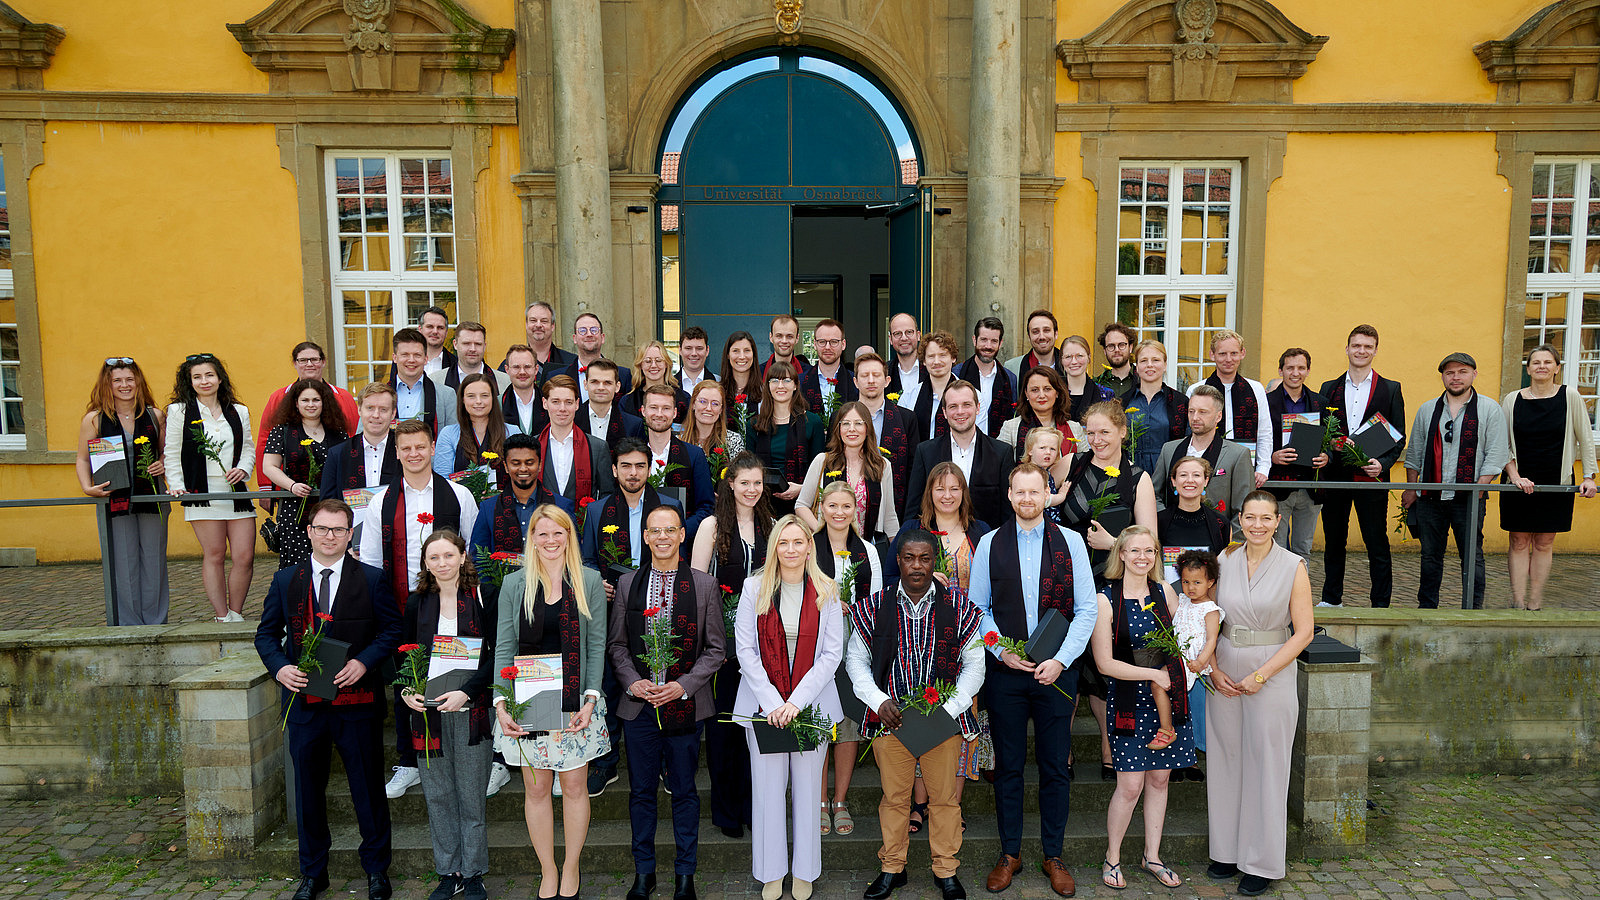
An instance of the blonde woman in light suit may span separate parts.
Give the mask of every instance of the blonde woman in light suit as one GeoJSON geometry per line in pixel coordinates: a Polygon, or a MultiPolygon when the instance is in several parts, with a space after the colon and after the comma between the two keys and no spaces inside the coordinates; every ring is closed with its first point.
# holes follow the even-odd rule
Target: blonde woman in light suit
{"type": "MultiPolygon", "coordinates": [[[[797,515],[780,518],[770,533],[765,568],[745,581],[736,616],[736,649],[743,677],[733,710],[736,717],[765,717],[773,727],[785,727],[809,705],[818,704],[826,718],[836,723],[843,718],[834,679],[843,656],[845,631],[835,583],[817,568],[812,532],[797,515]]],[[[784,874],[793,873],[792,897],[807,900],[821,871],[820,796],[823,765],[830,746],[825,737],[810,751],[782,754],[760,754],[753,727],[746,723],[752,774],[752,873],[763,885],[762,900],[776,900],[782,893],[784,874]],[[792,865],[788,852],[787,826],[791,823],[794,843],[792,865]],[[785,808],[786,789],[792,789],[792,811],[785,808]]]]}
{"type": "Polygon", "coordinates": [[[506,711],[504,698],[496,694],[496,747],[509,765],[521,765],[525,790],[525,816],[531,842],[540,863],[542,881],[537,898],[578,897],[580,884],[579,860],[589,826],[588,762],[608,752],[612,743],[605,721],[606,706],[601,687],[607,630],[604,614],[605,588],[599,572],[583,567],[572,520],[555,504],[542,504],[530,516],[524,566],[507,574],[501,584],[495,658],[496,679],[503,688],[512,684],[498,673],[520,655],[559,653],[563,656],[562,709],[569,714],[566,730],[535,733],[523,731],[506,711]],[[555,864],[552,788],[555,777],[561,780],[565,858],[559,874],[555,864]],[[568,670],[576,660],[576,674],[568,670]]]}

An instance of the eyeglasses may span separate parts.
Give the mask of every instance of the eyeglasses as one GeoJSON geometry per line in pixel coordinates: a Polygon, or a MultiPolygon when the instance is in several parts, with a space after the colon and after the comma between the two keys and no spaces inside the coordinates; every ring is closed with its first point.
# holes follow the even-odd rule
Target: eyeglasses
{"type": "Polygon", "coordinates": [[[585,328],[579,328],[575,330],[575,334],[581,336],[598,336],[603,333],[601,328],[597,327],[587,327],[585,328]]]}
{"type": "Polygon", "coordinates": [[[1444,422],[1444,439],[1446,443],[1453,443],[1454,424],[1454,420],[1448,420],[1444,422]]]}
{"type": "Polygon", "coordinates": [[[347,527],[336,527],[311,525],[309,529],[312,534],[317,537],[343,537],[351,532],[351,528],[347,527]]]}
{"type": "Polygon", "coordinates": [[[842,339],[815,339],[813,343],[817,346],[827,346],[829,347],[842,345],[845,341],[842,339]]]}
{"type": "Polygon", "coordinates": [[[213,354],[207,353],[202,353],[198,354],[191,354],[185,358],[185,362],[192,362],[204,360],[215,360],[216,358],[213,354]]]}
{"type": "Polygon", "coordinates": [[[295,359],[294,362],[299,365],[320,364],[324,362],[324,358],[320,356],[319,357],[299,358],[295,359]]]}
{"type": "Polygon", "coordinates": [[[711,397],[700,397],[695,400],[694,405],[697,407],[706,407],[721,406],[721,400],[711,397]]]}
{"type": "Polygon", "coordinates": [[[768,379],[768,382],[776,384],[781,383],[794,384],[796,380],[792,377],[784,376],[782,377],[773,377],[768,379]]]}
{"type": "Polygon", "coordinates": [[[104,360],[105,366],[127,366],[134,365],[135,361],[130,357],[109,357],[104,360]]]}
{"type": "Polygon", "coordinates": [[[661,537],[672,536],[676,534],[678,530],[675,526],[673,527],[653,527],[645,530],[646,537],[661,537]]]}

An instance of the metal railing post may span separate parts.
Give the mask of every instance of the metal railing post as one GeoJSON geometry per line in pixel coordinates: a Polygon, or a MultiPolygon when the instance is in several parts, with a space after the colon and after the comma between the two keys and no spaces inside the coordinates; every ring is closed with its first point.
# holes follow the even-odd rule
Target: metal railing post
{"type": "Polygon", "coordinates": [[[1473,609],[1476,583],[1476,558],[1478,547],[1478,518],[1481,494],[1475,489],[1469,492],[1469,521],[1465,530],[1465,545],[1463,549],[1463,588],[1462,609],[1473,609]]]}
{"type": "Polygon", "coordinates": [[[108,503],[102,501],[95,504],[96,518],[101,550],[101,563],[106,621],[109,626],[119,626],[118,602],[113,565],[113,537],[109,526],[108,503]]]}

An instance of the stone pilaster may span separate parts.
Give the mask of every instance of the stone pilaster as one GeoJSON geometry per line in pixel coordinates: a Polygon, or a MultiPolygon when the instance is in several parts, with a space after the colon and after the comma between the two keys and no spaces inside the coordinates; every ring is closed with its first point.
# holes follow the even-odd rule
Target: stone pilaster
{"type": "Polygon", "coordinates": [[[1340,855],[1367,843],[1368,762],[1374,661],[1364,657],[1361,662],[1308,664],[1302,661],[1296,664],[1301,710],[1292,756],[1289,802],[1290,817],[1301,822],[1304,852],[1310,856],[1340,855]]]}
{"type": "Polygon", "coordinates": [[[558,322],[567,323],[584,311],[597,315],[609,327],[616,319],[613,300],[612,231],[600,0],[562,0],[550,6],[550,45],[553,74],[553,103],[557,233],[555,259],[560,305],[558,322]]]}
{"type": "Polygon", "coordinates": [[[974,0],[972,14],[972,71],[970,95],[968,196],[967,213],[966,322],[993,315],[1009,323],[1019,321],[1023,287],[1021,283],[1021,161],[1022,91],[1021,58],[1022,34],[1020,0],[974,0]]]}

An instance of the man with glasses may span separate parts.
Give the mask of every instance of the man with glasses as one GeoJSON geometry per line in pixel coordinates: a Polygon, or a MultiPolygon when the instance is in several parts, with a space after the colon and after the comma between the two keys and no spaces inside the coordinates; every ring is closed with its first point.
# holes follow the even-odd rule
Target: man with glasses
{"type": "Polygon", "coordinates": [[[1119,322],[1111,322],[1104,326],[1098,340],[1104,354],[1106,368],[1095,380],[1112,389],[1119,403],[1125,403],[1139,385],[1139,379],[1133,368],[1132,351],[1135,337],[1129,327],[1119,322]]]}
{"type": "MultiPolygon", "coordinates": [[[[1438,364],[1445,392],[1421,404],[1412,423],[1405,462],[1408,483],[1491,483],[1510,461],[1507,423],[1499,402],[1482,401],[1472,385],[1477,373],[1475,359],[1465,352],[1453,352],[1438,364]]],[[[1464,577],[1472,565],[1471,609],[1483,609],[1486,573],[1482,537],[1484,505],[1480,496],[1476,519],[1472,516],[1470,491],[1405,490],[1400,501],[1410,512],[1408,521],[1421,543],[1418,608],[1437,609],[1448,532],[1454,534],[1464,577]],[[1469,528],[1476,537],[1474,558],[1468,561],[1465,542],[1469,528]]]]}
{"type": "Polygon", "coordinates": [[[826,412],[831,408],[836,409],[844,403],[858,399],[851,368],[842,361],[846,345],[842,323],[830,318],[819,322],[814,329],[814,342],[818,359],[814,365],[801,371],[800,392],[805,398],[810,409],[831,426],[831,418],[826,412]]]}
{"type": "MultiPolygon", "coordinates": [[[[295,346],[292,355],[297,380],[324,380],[326,357],[320,345],[311,341],[304,341],[295,346]]],[[[356,398],[347,390],[330,383],[330,387],[337,399],[348,426],[353,429],[360,417],[356,398]]],[[[256,436],[256,467],[258,487],[264,490],[272,490],[273,486],[262,470],[267,429],[260,429],[256,436]]],[[[294,382],[292,381],[271,394],[262,408],[262,421],[267,421],[294,382]]],[[[272,501],[262,501],[262,506],[270,512],[272,501]]]]}
{"type": "Polygon", "coordinates": [[[391,857],[390,813],[381,775],[383,759],[382,730],[385,706],[380,668],[395,652],[402,633],[401,614],[382,570],[348,556],[353,512],[342,500],[328,499],[314,505],[308,530],[312,553],[304,563],[277,571],[267,592],[254,643],[263,664],[284,689],[283,704],[287,707],[285,746],[292,760],[301,881],[293,900],[313,900],[329,887],[328,860],[331,842],[327,813],[327,791],[331,753],[337,748],[345,771],[362,840],[359,853],[371,900],[388,900],[392,893],[387,873],[391,857]],[[309,676],[296,665],[305,633],[314,628],[324,636],[350,644],[344,664],[332,676],[338,695],[330,702],[304,693],[309,676]]]}
{"type": "Polygon", "coordinates": [[[609,614],[608,670],[622,687],[615,709],[622,725],[629,747],[630,811],[635,878],[626,900],[648,900],[656,885],[655,837],[658,815],[659,782],[664,778],[671,797],[674,840],[674,900],[694,900],[700,806],[696,783],[704,721],[715,714],[710,680],[723,663],[727,652],[720,590],[712,576],[692,569],[680,553],[685,531],[678,507],[665,504],[652,509],[644,519],[644,538],[650,549],[640,568],[623,576],[609,614]],[[645,633],[652,627],[669,634],[675,660],[655,670],[646,661],[645,633]]]}
{"type": "Polygon", "coordinates": [[[908,313],[898,313],[891,317],[889,338],[892,351],[892,359],[888,360],[888,378],[885,392],[891,401],[898,401],[909,390],[914,392],[919,386],[927,381],[928,375],[922,364],[920,355],[922,335],[917,320],[908,313]]]}
{"type": "MultiPolygon", "coordinates": [[[[587,383],[589,365],[604,356],[606,333],[599,317],[591,313],[584,313],[577,317],[574,324],[573,341],[578,353],[561,369],[548,367],[542,381],[559,374],[567,374],[579,385],[580,400],[586,401],[590,399],[587,383]]],[[[627,395],[632,389],[632,374],[626,366],[620,366],[615,368],[618,386],[615,395],[627,395]]]]}

